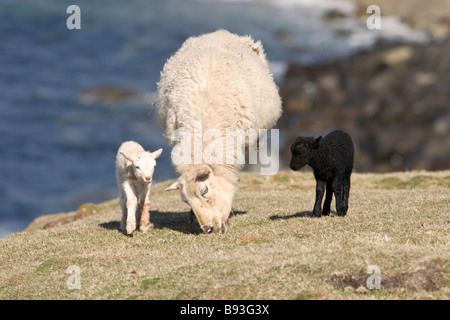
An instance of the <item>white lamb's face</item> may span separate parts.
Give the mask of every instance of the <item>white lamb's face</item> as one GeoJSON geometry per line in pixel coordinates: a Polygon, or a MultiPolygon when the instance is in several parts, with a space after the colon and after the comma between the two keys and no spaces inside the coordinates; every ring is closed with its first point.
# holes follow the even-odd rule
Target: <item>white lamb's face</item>
{"type": "Polygon", "coordinates": [[[232,203],[235,191],[234,185],[227,179],[221,176],[216,175],[206,166],[202,166],[193,176],[183,175],[178,179],[178,186],[180,189],[182,200],[190,206],[194,213],[204,233],[222,233],[226,232],[228,225],[228,220],[232,207],[232,203]]]}
{"type": "Polygon", "coordinates": [[[142,152],[134,159],[133,164],[133,171],[136,178],[140,181],[144,183],[151,183],[156,163],[155,159],[152,156],[150,152],[142,152]]]}
{"type": "Polygon", "coordinates": [[[161,154],[163,149],[159,149],[155,152],[145,151],[135,154],[129,153],[125,151],[121,151],[121,154],[128,160],[132,162],[132,168],[134,175],[136,179],[144,183],[151,183],[156,164],[156,160],[161,154]]]}

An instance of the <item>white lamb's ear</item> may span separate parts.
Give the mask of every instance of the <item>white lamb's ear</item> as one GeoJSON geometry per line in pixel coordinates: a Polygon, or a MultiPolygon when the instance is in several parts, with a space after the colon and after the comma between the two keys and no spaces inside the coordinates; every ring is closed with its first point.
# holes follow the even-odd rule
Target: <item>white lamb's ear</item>
{"type": "Polygon", "coordinates": [[[150,153],[152,158],[155,159],[157,159],[161,154],[163,150],[161,147],[160,149],[157,149],[159,150],[152,152],[154,153],[150,152],[148,153],[150,153]]]}
{"type": "Polygon", "coordinates": [[[128,160],[133,162],[135,160],[135,156],[134,155],[129,153],[125,151],[120,151],[120,155],[121,154],[128,160]]]}
{"type": "Polygon", "coordinates": [[[165,189],[165,191],[170,191],[180,189],[180,185],[177,179],[175,182],[171,184],[168,188],[165,189]]]}

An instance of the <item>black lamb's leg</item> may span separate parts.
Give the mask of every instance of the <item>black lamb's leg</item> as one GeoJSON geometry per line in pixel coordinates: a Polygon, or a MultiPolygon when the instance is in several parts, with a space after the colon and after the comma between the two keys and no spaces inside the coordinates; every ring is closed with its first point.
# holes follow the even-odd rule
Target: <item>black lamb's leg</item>
{"type": "Polygon", "coordinates": [[[313,216],[316,217],[321,217],[322,213],[321,212],[321,206],[324,193],[325,189],[325,181],[319,180],[317,178],[316,183],[316,198],[314,207],[313,212],[313,216]]]}
{"type": "Polygon", "coordinates": [[[326,183],[326,195],[324,204],[322,212],[322,215],[329,215],[331,210],[331,204],[333,192],[332,189],[332,180],[328,180],[326,183]]]}
{"type": "Polygon", "coordinates": [[[344,202],[344,214],[345,216],[348,210],[348,203],[350,188],[350,183],[351,185],[350,179],[350,175],[346,175],[344,178],[343,184],[344,202]]]}
{"type": "Polygon", "coordinates": [[[343,177],[340,175],[338,175],[334,178],[333,183],[333,190],[335,197],[336,203],[336,207],[337,215],[340,216],[345,216],[346,212],[345,208],[344,195],[344,188],[343,177]]]}

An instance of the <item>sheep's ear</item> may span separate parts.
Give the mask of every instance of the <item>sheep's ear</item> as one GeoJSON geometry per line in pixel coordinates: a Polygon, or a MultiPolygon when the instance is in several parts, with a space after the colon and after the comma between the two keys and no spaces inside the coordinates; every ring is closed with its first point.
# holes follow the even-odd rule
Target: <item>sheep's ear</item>
{"type": "Polygon", "coordinates": [[[168,188],[165,189],[165,191],[170,191],[180,189],[180,185],[178,180],[175,181],[175,182],[171,184],[168,188]]]}
{"type": "Polygon", "coordinates": [[[129,153],[125,151],[120,151],[120,155],[121,154],[128,160],[133,162],[135,159],[134,155],[129,153]]]}
{"type": "Polygon", "coordinates": [[[157,159],[161,154],[163,150],[161,147],[160,149],[157,149],[159,150],[152,152],[154,153],[150,152],[148,153],[150,153],[152,158],[155,159],[157,159]]]}
{"type": "Polygon", "coordinates": [[[202,165],[198,170],[196,176],[196,181],[203,181],[207,179],[212,171],[210,167],[206,165],[202,165]]]}
{"type": "Polygon", "coordinates": [[[322,138],[322,136],[320,136],[316,139],[315,139],[312,145],[312,146],[314,149],[318,149],[320,144],[320,142],[322,138]]]}

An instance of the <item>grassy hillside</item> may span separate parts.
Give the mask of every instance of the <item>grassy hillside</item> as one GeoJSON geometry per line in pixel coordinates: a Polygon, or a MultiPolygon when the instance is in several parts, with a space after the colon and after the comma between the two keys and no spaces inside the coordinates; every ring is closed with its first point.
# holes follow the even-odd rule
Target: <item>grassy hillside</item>
{"type": "Polygon", "coordinates": [[[128,237],[119,232],[120,211],[117,199],[98,205],[85,206],[76,213],[41,218],[33,227],[46,229],[17,233],[0,241],[0,299],[398,299],[450,299],[450,171],[432,172],[417,171],[408,173],[378,174],[353,174],[349,211],[346,217],[309,218],[315,198],[315,182],[312,173],[282,172],[274,176],[262,176],[250,173],[241,173],[241,185],[234,204],[236,214],[227,233],[211,235],[201,234],[197,223],[188,224],[188,207],[181,201],[178,192],[164,192],[170,181],[153,186],[151,218],[155,228],[146,233],[136,232],[133,237],[128,237]],[[365,283],[368,278],[367,267],[374,264],[380,268],[381,289],[368,290],[365,283]],[[68,289],[67,281],[70,276],[66,271],[71,264],[80,267],[81,289],[68,289]]]}

